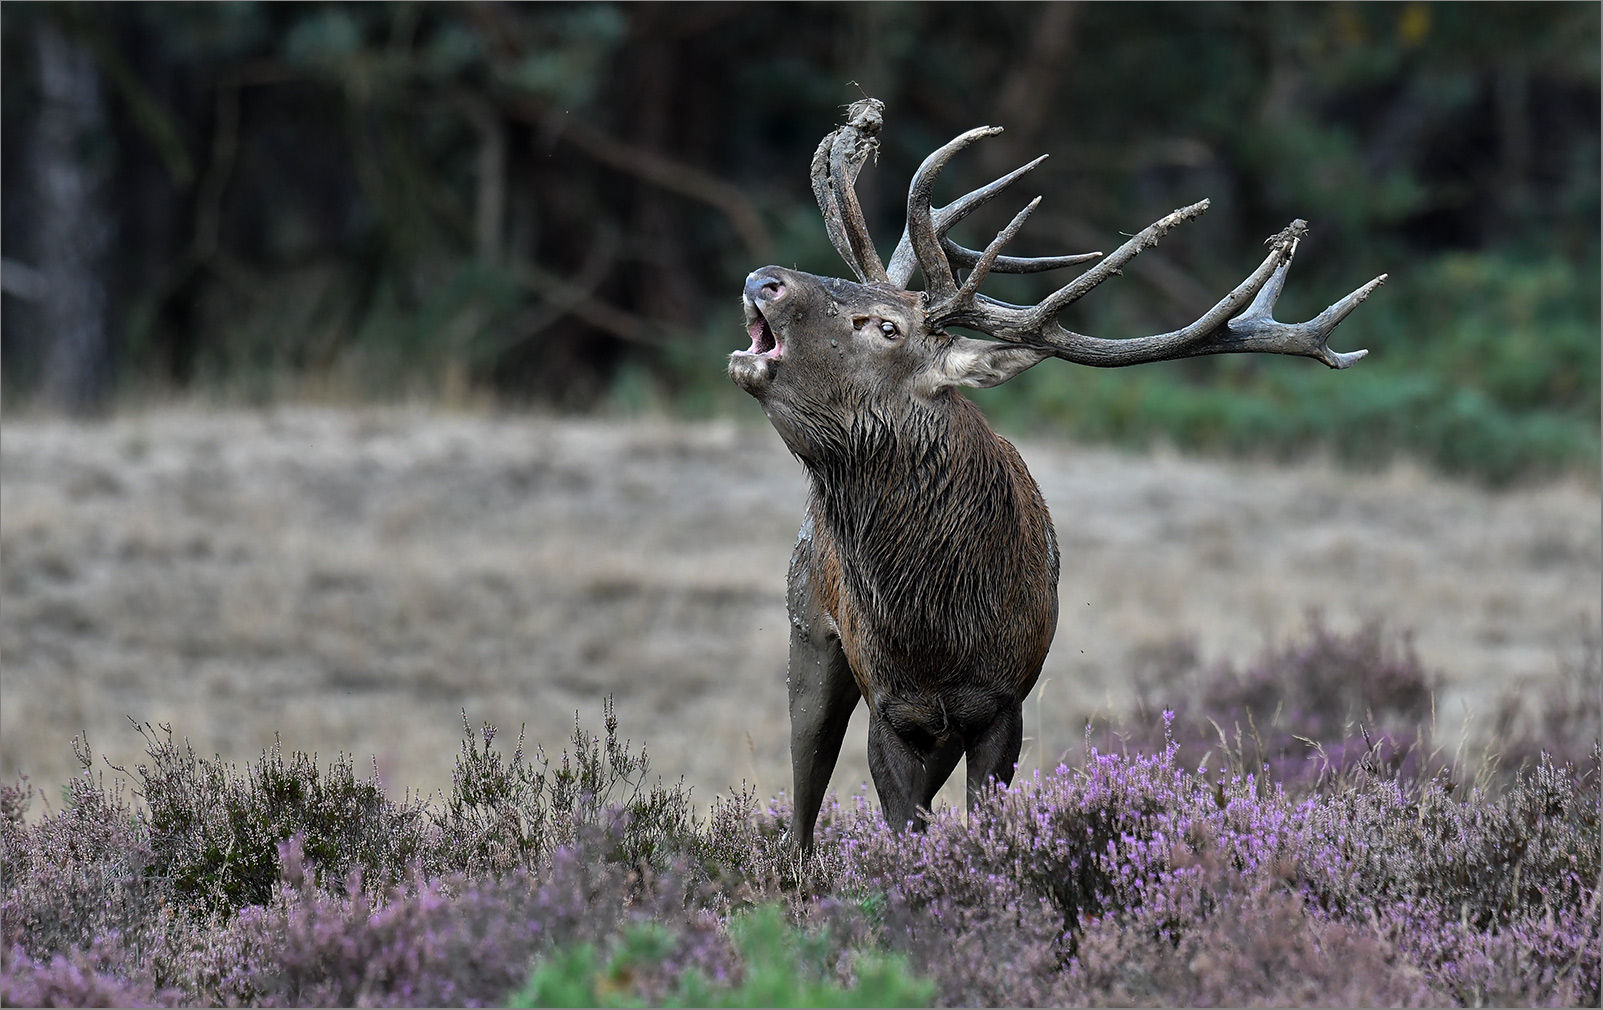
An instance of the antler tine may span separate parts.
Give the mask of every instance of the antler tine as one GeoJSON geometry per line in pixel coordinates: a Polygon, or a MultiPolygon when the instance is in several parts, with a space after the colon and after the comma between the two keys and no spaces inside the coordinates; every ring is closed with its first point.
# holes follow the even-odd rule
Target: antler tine
{"type": "Polygon", "coordinates": [[[843,132],[833,144],[831,160],[831,178],[843,215],[847,234],[853,253],[863,269],[865,282],[884,282],[888,280],[885,269],[873,244],[859,203],[855,194],[855,180],[870,149],[877,146],[877,141],[871,145],[860,144],[843,132]]]}
{"type": "Polygon", "coordinates": [[[1273,319],[1272,310],[1283,288],[1299,239],[1293,238],[1283,261],[1279,264],[1247,310],[1229,321],[1230,345],[1220,350],[1266,351],[1314,357],[1333,369],[1345,369],[1368,355],[1366,348],[1350,352],[1336,352],[1329,349],[1328,340],[1334,328],[1388,278],[1388,274],[1381,274],[1331,305],[1313,319],[1299,324],[1282,323],[1273,319]]]}
{"type": "Polygon", "coordinates": [[[926,311],[926,317],[936,327],[960,318],[966,309],[971,308],[979,286],[995,264],[1003,247],[1014,238],[1030,215],[1041,203],[1042,198],[1038,196],[1015,216],[1012,220],[989,244],[969,275],[953,297],[950,303],[932,306],[926,311]]]}
{"type": "Polygon", "coordinates": [[[909,188],[907,216],[907,233],[912,252],[926,279],[927,292],[932,299],[944,301],[956,294],[957,285],[940,243],[940,233],[933,218],[931,206],[931,193],[941,171],[954,155],[981,138],[997,135],[1004,131],[998,127],[980,127],[961,134],[928,156],[915,174],[909,188]]]}
{"type": "MultiPolygon", "coordinates": [[[[1048,156],[1044,154],[988,184],[961,197],[944,207],[933,210],[932,215],[935,232],[949,252],[945,237],[948,230],[975,209],[996,196],[1045,161],[1048,156]]],[[[916,262],[908,228],[906,226],[887,266],[891,282],[905,288],[911,278],[916,262]]],[[[972,254],[972,259],[961,265],[970,266],[982,255],[978,251],[964,250],[972,254]]]]}
{"type": "Polygon", "coordinates": [[[1119,271],[1123,265],[1143,251],[1156,245],[1162,237],[1180,223],[1197,218],[1209,208],[1211,201],[1204,199],[1196,203],[1176,210],[1150,225],[1124,243],[1112,254],[1045,299],[1033,311],[1033,321],[1037,327],[1043,326],[1057,316],[1064,308],[1119,271]]]}
{"type": "Polygon", "coordinates": [[[854,188],[856,179],[869,154],[877,151],[879,131],[883,123],[883,103],[869,97],[854,103],[849,108],[848,123],[827,135],[816,150],[811,167],[811,182],[831,243],[863,283],[885,282],[888,278],[872,242],[854,188]]]}
{"type": "Polygon", "coordinates": [[[859,280],[865,280],[864,271],[857,261],[847,234],[838,199],[830,180],[830,164],[834,133],[830,133],[820,144],[812,162],[811,181],[817,203],[820,209],[828,238],[859,280]]]}
{"type": "MultiPolygon", "coordinates": [[[[1046,257],[1024,257],[998,256],[991,268],[992,272],[1007,274],[1025,274],[1049,271],[1096,260],[1103,255],[1100,251],[1086,253],[1046,257]]],[[[961,267],[973,267],[984,253],[958,245],[949,238],[943,238],[942,246],[951,264],[961,267]]]]}
{"type": "MultiPolygon", "coordinates": [[[[1050,155],[1042,154],[1029,162],[986,185],[968,193],[934,212],[934,219],[938,233],[944,236],[946,232],[976,209],[1003,192],[1015,182],[1046,161],[1050,155]]],[[[999,134],[1002,128],[996,129],[999,134]]]]}

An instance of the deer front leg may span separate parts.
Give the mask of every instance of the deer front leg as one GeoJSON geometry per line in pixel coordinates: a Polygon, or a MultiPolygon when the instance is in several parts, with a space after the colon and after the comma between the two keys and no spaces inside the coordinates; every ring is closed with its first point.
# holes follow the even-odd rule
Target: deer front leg
{"type": "Polygon", "coordinates": [[[791,837],[803,852],[812,849],[817,816],[839,755],[846,729],[861,694],[832,624],[822,615],[803,552],[811,545],[804,526],[804,538],[798,545],[789,580],[788,608],[791,620],[789,663],[787,676],[794,794],[791,837]]]}

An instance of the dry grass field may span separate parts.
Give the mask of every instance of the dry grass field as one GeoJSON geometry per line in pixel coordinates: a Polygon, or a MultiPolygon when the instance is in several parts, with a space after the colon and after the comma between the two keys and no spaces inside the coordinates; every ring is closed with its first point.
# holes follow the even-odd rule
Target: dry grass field
{"type": "MultiPolygon", "coordinates": [[[[802,471],[754,409],[749,423],[580,420],[409,410],[288,408],[246,413],[167,408],[93,424],[11,418],[0,434],[0,776],[27,773],[51,798],[74,767],[69,739],[84,730],[96,752],[127,764],[141,751],[127,718],[170,724],[200,752],[246,761],[279,736],[286,748],[371,756],[391,792],[447,786],[463,712],[558,750],[578,709],[598,729],[602,696],[613,694],[624,731],[647,743],[658,773],[685,777],[702,803],[745,779],[767,794],[789,786],[786,728],[784,574],[805,492],[802,471]]],[[[1550,675],[1599,627],[1603,550],[1596,480],[1493,493],[1403,468],[1364,476],[1316,463],[1291,468],[1030,443],[1020,445],[1051,506],[1065,557],[1058,636],[1026,720],[1028,768],[1078,743],[1086,715],[1129,703],[1132,671],[1176,640],[1191,640],[1204,657],[1246,663],[1267,643],[1295,635],[1312,607],[1339,631],[1375,616],[1412,635],[1424,663],[1442,673],[1439,731],[1486,723],[1502,691],[1550,675]]],[[[845,791],[867,779],[861,710],[835,781],[845,791]]]]}

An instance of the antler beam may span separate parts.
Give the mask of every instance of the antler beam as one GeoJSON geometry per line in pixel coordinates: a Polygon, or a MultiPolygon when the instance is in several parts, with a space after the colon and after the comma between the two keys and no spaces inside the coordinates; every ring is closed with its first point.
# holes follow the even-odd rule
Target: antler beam
{"type": "MultiPolygon", "coordinates": [[[[1311,357],[1334,369],[1348,368],[1366,355],[1368,351],[1334,352],[1328,346],[1328,338],[1337,325],[1388,278],[1384,273],[1337,301],[1312,320],[1295,324],[1278,321],[1271,316],[1301,237],[1307,232],[1306,222],[1298,219],[1271,240],[1271,252],[1253,273],[1193,323],[1168,333],[1125,339],[1106,339],[1077,333],[1058,324],[1054,316],[1064,306],[1104,278],[1078,279],[1036,306],[1014,306],[981,295],[962,306],[954,299],[942,308],[943,324],[966,325],[1000,339],[1048,349],[1057,357],[1080,364],[1113,367],[1220,353],[1263,352],[1311,357]]],[[[1139,234],[1101,265],[1081,276],[1087,278],[1147,237],[1147,232],[1194,208],[1184,208],[1139,234]]],[[[1126,260],[1138,253],[1142,246],[1127,253],[1126,260]]]]}

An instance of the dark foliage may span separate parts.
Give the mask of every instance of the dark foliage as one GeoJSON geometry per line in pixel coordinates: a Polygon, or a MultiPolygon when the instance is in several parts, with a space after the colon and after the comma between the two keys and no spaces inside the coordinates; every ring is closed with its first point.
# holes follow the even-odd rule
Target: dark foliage
{"type": "MultiPolygon", "coordinates": [[[[1027,253],[1098,248],[1175,207],[1211,196],[1208,219],[1131,264],[1130,277],[1070,313],[1070,323],[1112,336],[1158,331],[1192,318],[1237,280],[1263,237],[1304,216],[1315,228],[1285,307],[1311,310],[1384,269],[1392,283],[1340,332],[1375,352],[1358,376],[1330,376],[1306,362],[1205,359],[1122,373],[1040,368],[986,401],[1008,424],[1139,444],[1158,437],[1213,450],[1294,453],[1318,443],[1343,458],[1372,462],[1400,450],[1494,480],[1596,462],[1598,404],[1599,13],[1589,4],[1210,5],[817,5],[38,4],[4,6],[0,231],[6,257],[4,376],[13,403],[50,395],[52,297],[28,270],[50,271],[54,247],[81,246],[77,272],[103,294],[106,335],[93,370],[125,391],[199,390],[247,401],[299,395],[478,397],[578,408],[669,403],[697,413],[743,403],[722,377],[721,360],[741,331],[732,296],[746,272],[765,261],[839,273],[805,183],[811,150],[861,88],[887,102],[890,123],[879,163],[859,183],[872,232],[888,244],[900,233],[907,178],[932,146],[982,122],[1009,131],[952,168],[954,193],[1045,151],[1054,156],[1036,175],[1046,202],[1023,236],[1027,253]],[[70,150],[47,127],[65,114],[43,84],[48,50],[71,51],[83,98],[70,150]],[[58,208],[37,195],[49,174],[82,177],[83,206],[58,208]],[[46,248],[67,217],[98,225],[46,248]]],[[[982,246],[1012,207],[979,212],[965,241],[982,246]]],[[[1040,294],[1041,279],[998,279],[996,294],[1015,302],[1040,294]]]]}

